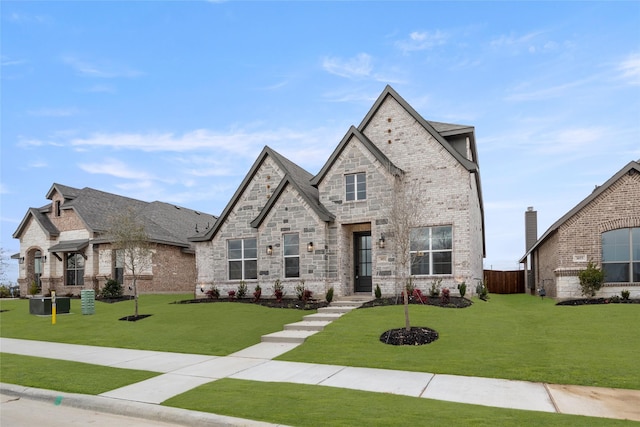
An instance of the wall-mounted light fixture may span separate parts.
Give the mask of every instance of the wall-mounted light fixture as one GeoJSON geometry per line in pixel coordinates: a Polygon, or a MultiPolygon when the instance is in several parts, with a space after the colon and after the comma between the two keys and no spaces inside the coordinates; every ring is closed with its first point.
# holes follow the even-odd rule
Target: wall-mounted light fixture
{"type": "Polygon", "coordinates": [[[25,257],[20,257],[19,260],[19,264],[24,264],[25,260],[25,257]]]}
{"type": "Polygon", "coordinates": [[[381,236],[378,242],[379,249],[380,248],[384,248],[385,246],[385,239],[384,234],[381,234],[381,236]]]}
{"type": "Polygon", "coordinates": [[[309,252],[313,252],[314,246],[313,247],[313,242],[309,242],[307,246],[307,251],[309,252]]]}
{"type": "Polygon", "coordinates": [[[267,246],[266,253],[268,255],[272,255],[273,253],[273,247],[274,246],[271,245],[267,246]]]}
{"type": "Polygon", "coordinates": [[[47,257],[46,255],[42,257],[41,258],[42,263],[46,263],[47,261],[47,257]]]}
{"type": "Polygon", "coordinates": [[[202,283],[200,286],[200,292],[203,293],[204,293],[204,286],[202,283]]]}

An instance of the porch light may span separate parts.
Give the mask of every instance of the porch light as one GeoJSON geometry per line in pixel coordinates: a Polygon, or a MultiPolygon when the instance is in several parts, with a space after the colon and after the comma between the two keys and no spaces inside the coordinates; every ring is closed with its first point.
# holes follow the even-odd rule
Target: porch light
{"type": "Polygon", "coordinates": [[[385,239],[384,234],[381,234],[381,236],[378,242],[379,249],[380,248],[384,248],[385,246],[385,239]]]}
{"type": "Polygon", "coordinates": [[[313,242],[309,242],[307,246],[307,251],[309,252],[313,252],[314,246],[313,247],[313,242]]]}
{"type": "Polygon", "coordinates": [[[204,293],[204,285],[202,284],[201,283],[200,288],[201,293],[204,293]]]}
{"type": "Polygon", "coordinates": [[[25,260],[25,257],[20,257],[19,260],[19,264],[24,264],[25,260]]]}
{"type": "Polygon", "coordinates": [[[47,257],[46,255],[42,257],[41,258],[42,263],[46,263],[47,261],[47,257]]]}
{"type": "Polygon", "coordinates": [[[267,246],[266,253],[268,255],[272,255],[273,253],[273,247],[274,246],[271,245],[267,246]]]}

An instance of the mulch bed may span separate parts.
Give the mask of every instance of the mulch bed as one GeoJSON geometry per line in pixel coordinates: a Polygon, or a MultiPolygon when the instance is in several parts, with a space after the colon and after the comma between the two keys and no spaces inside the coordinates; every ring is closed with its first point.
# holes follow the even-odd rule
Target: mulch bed
{"type": "Polygon", "coordinates": [[[624,300],[620,298],[592,298],[590,299],[586,298],[581,299],[575,299],[562,301],[557,303],[556,305],[563,306],[577,306],[584,305],[607,304],[640,304],[640,299],[632,299],[624,300]]]}
{"type": "Polygon", "coordinates": [[[308,300],[306,303],[298,299],[287,299],[283,298],[280,302],[274,299],[261,299],[255,302],[253,298],[240,298],[242,299],[235,298],[232,300],[225,298],[213,299],[215,298],[203,298],[201,299],[196,299],[176,301],[176,303],[181,304],[204,303],[229,302],[238,303],[244,303],[255,304],[271,308],[297,309],[302,310],[316,310],[319,308],[329,306],[328,302],[319,300],[308,300]]]}
{"type": "Polygon", "coordinates": [[[123,321],[128,321],[133,322],[144,319],[153,315],[149,314],[143,314],[141,315],[132,315],[123,317],[118,320],[123,321]]]}
{"type": "Polygon", "coordinates": [[[410,345],[414,346],[428,344],[438,339],[439,335],[438,332],[432,329],[424,327],[411,327],[409,331],[404,328],[393,329],[385,332],[380,336],[380,341],[386,344],[395,345],[410,345]]]}
{"type": "Polygon", "coordinates": [[[134,296],[130,295],[124,295],[124,296],[113,298],[108,298],[98,297],[94,300],[106,303],[111,303],[109,304],[125,301],[129,301],[134,299],[134,296]]]}
{"type": "MultiPolygon", "coordinates": [[[[446,308],[465,308],[473,305],[472,301],[465,298],[451,296],[448,303],[443,303],[439,297],[429,297],[425,303],[420,302],[417,298],[409,297],[409,304],[426,305],[436,306],[446,308]]],[[[384,298],[376,299],[363,304],[361,308],[367,308],[392,305],[403,305],[404,303],[402,297],[388,297],[384,298]]]]}

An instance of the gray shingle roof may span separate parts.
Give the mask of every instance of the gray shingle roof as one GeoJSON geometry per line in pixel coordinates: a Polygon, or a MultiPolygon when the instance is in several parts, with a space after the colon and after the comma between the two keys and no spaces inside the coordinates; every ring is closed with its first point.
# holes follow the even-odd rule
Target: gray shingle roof
{"type": "MultiPolygon", "coordinates": [[[[79,189],[55,183],[47,194],[47,198],[51,199],[55,190],[59,192],[65,200],[61,206],[61,210],[73,209],[84,224],[87,230],[98,235],[107,231],[114,216],[127,210],[132,209],[144,225],[147,233],[153,242],[166,244],[188,248],[192,246],[188,239],[197,229],[205,229],[210,226],[216,221],[217,217],[175,205],[157,201],[151,203],[106,192],[87,187],[79,189]]],[[[33,216],[50,235],[57,236],[59,232],[44,213],[51,210],[49,205],[39,209],[31,208],[14,234],[18,239],[29,217],[33,216]]]]}

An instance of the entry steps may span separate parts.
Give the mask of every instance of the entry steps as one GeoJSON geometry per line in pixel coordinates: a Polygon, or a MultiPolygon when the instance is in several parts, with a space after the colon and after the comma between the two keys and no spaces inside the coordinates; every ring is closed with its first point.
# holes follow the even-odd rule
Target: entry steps
{"type": "Polygon", "coordinates": [[[331,302],[328,307],[319,308],[315,314],[308,315],[304,316],[302,321],[285,325],[283,331],[268,334],[261,337],[261,342],[280,343],[302,343],[310,336],[322,331],[326,326],[343,315],[359,307],[372,298],[368,296],[347,296],[331,302]]]}

